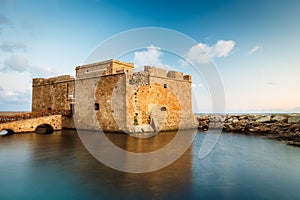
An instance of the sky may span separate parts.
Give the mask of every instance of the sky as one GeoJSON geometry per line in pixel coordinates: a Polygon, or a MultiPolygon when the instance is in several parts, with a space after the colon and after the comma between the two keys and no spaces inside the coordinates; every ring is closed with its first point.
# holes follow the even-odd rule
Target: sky
{"type": "Polygon", "coordinates": [[[31,111],[31,86],[32,78],[41,77],[50,77],[65,74],[75,75],[75,67],[84,63],[88,56],[99,44],[117,34],[133,29],[147,27],[158,27],[173,30],[183,34],[198,42],[184,52],[185,60],[169,53],[154,44],[150,44],[143,49],[119,58],[125,61],[134,62],[136,66],[153,65],[179,70],[185,73],[192,73],[193,79],[193,92],[200,97],[192,100],[200,106],[194,112],[210,112],[212,107],[211,92],[203,79],[194,74],[188,63],[204,64],[209,63],[215,67],[220,75],[224,89],[226,112],[300,112],[300,62],[299,58],[300,48],[300,0],[241,0],[155,1],[121,1],[87,0],[83,1],[69,0],[46,0],[40,1],[26,0],[0,0],[0,111],[31,111]],[[209,57],[202,55],[203,49],[209,57]]]}

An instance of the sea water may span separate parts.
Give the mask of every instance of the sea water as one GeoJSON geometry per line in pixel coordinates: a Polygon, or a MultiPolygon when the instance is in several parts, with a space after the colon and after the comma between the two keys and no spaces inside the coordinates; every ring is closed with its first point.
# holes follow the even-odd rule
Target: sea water
{"type": "MultiPolygon", "coordinates": [[[[216,134],[213,130],[205,133],[197,133],[193,143],[183,155],[171,165],[153,172],[139,174],[122,172],[105,166],[87,152],[75,130],[65,130],[48,135],[39,135],[34,133],[20,134],[0,137],[0,199],[130,199],[300,199],[300,148],[292,147],[280,142],[256,136],[222,133],[218,141],[210,153],[203,159],[199,159],[199,153],[204,137],[210,134],[216,134]]],[[[175,132],[165,132],[150,138],[136,138],[123,134],[109,133],[105,135],[119,147],[132,151],[148,151],[161,148],[174,138],[175,132]],[[136,149],[137,142],[143,148],[136,149]]]]}

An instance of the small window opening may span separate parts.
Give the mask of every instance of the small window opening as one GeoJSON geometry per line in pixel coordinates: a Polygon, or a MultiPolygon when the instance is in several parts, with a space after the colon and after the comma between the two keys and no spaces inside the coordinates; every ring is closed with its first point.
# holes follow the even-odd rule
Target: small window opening
{"type": "Polygon", "coordinates": [[[97,110],[101,109],[100,108],[100,107],[99,103],[95,103],[94,105],[94,109],[97,110]]]}
{"type": "Polygon", "coordinates": [[[74,108],[74,103],[73,105],[71,102],[70,107],[71,114],[73,114],[74,108]]]}
{"type": "Polygon", "coordinates": [[[162,111],[166,111],[166,107],[165,106],[161,107],[160,111],[161,110],[162,111]]]}
{"type": "Polygon", "coordinates": [[[163,87],[166,88],[167,88],[167,84],[164,84],[163,87]]]}
{"type": "Polygon", "coordinates": [[[53,110],[51,108],[47,108],[48,111],[53,110]]]}

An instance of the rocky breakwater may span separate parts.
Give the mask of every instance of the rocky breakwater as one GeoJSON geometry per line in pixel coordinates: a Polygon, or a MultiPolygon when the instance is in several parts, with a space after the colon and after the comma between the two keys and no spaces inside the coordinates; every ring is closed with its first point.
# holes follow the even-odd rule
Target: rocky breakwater
{"type": "Polygon", "coordinates": [[[264,135],[268,137],[273,139],[286,141],[289,145],[300,146],[300,114],[233,114],[223,115],[211,114],[209,115],[202,115],[197,117],[199,124],[199,129],[206,130],[210,128],[222,128],[224,132],[233,132],[246,134],[259,135],[264,135]]]}

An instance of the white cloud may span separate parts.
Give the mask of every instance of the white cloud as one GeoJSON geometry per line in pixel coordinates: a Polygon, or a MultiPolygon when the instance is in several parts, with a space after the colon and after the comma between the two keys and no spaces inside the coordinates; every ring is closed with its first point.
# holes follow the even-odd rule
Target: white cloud
{"type": "Polygon", "coordinates": [[[203,64],[210,63],[210,58],[208,54],[209,50],[209,46],[206,45],[202,43],[200,43],[190,48],[188,52],[186,53],[185,57],[191,62],[195,64],[197,63],[199,64],[203,64]]]}
{"type": "Polygon", "coordinates": [[[262,46],[260,45],[256,45],[256,46],[249,50],[248,55],[251,55],[260,50],[262,50],[262,46]]]}
{"type": "Polygon", "coordinates": [[[171,69],[172,68],[168,65],[162,63],[161,57],[163,54],[160,49],[159,47],[156,47],[152,45],[150,45],[147,49],[146,51],[142,51],[134,52],[134,63],[137,67],[137,69],[141,69],[141,67],[146,66],[153,66],[163,68],[171,69]]]}
{"type": "Polygon", "coordinates": [[[29,110],[30,108],[31,97],[31,93],[30,91],[22,92],[11,92],[13,91],[0,90],[0,110],[3,111],[22,110],[27,109],[25,110],[29,110]]]}
{"type": "Polygon", "coordinates": [[[145,51],[134,52],[134,63],[138,66],[151,65],[155,66],[156,65],[161,64],[161,60],[160,58],[162,54],[162,53],[159,48],[152,45],[146,48],[148,49],[145,51]]]}
{"type": "Polygon", "coordinates": [[[31,91],[31,81],[33,77],[47,77],[54,74],[54,71],[51,69],[39,66],[30,65],[28,61],[25,57],[18,55],[12,55],[7,59],[3,62],[3,66],[0,70],[0,110],[19,110],[30,109],[31,91]]]}
{"type": "Polygon", "coordinates": [[[11,55],[6,61],[5,59],[3,66],[4,66],[1,70],[1,71],[10,72],[8,71],[23,72],[30,72],[33,77],[47,77],[55,74],[55,71],[54,71],[50,68],[39,66],[34,65],[30,65],[28,61],[25,57],[18,55],[11,55]]]}
{"type": "Polygon", "coordinates": [[[25,92],[31,89],[31,80],[32,78],[30,73],[28,72],[20,72],[11,71],[7,72],[1,72],[0,75],[0,86],[2,89],[2,91],[13,93],[25,92]]]}
{"type": "Polygon", "coordinates": [[[213,47],[211,53],[210,51],[212,57],[225,57],[229,55],[229,54],[233,49],[235,45],[235,42],[231,40],[226,41],[222,40],[219,40],[215,46],[213,47]]]}
{"type": "Polygon", "coordinates": [[[200,43],[190,48],[188,52],[186,53],[185,57],[190,61],[196,64],[206,64],[210,63],[213,58],[227,57],[229,54],[233,49],[236,43],[232,40],[226,40],[228,41],[223,40],[219,40],[215,45],[210,46],[206,44],[202,43],[200,43]]]}
{"type": "Polygon", "coordinates": [[[31,92],[31,74],[28,72],[18,72],[10,71],[8,72],[4,72],[0,73],[0,110],[21,110],[28,109],[30,108],[31,92]]]}
{"type": "Polygon", "coordinates": [[[24,57],[17,55],[13,55],[8,58],[8,59],[4,61],[4,70],[8,71],[13,70],[11,71],[23,72],[28,70],[29,69],[28,60],[24,57]]]}
{"type": "Polygon", "coordinates": [[[8,42],[4,42],[0,45],[0,49],[5,52],[14,52],[16,50],[20,50],[27,51],[27,47],[26,45],[22,43],[8,42]]]}

